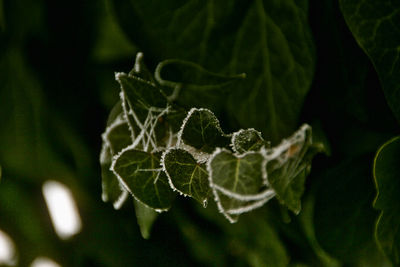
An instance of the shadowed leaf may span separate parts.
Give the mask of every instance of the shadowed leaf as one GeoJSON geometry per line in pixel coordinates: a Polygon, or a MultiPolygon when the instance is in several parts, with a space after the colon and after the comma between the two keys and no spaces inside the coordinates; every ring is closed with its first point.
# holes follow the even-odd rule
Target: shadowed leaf
{"type": "Polygon", "coordinates": [[[239,82],[245,78],[245,74],[230,76],[222,75],[208,71],[201,66],[192,62],[175,59],[171,59],[160,62],[156,68],[155,75],[156,80],[163,86],[173,88],[173,93],[170,100],[175,101],[181,105],[189,108],[195,106],[210,108],[215,110],[221,107],[221,98],[232,92],[232,84],[239,82]]]}
{"type": "Polygon", "coordinates": [[[400,121],[400,107],[399,103],[400,95],[400,31],[399,27],[400,23],[400,1],[349,0],[341,0],[340,3],[342,12],[346,22],[358,43],[372,61],[381,81],[386,99],[397,119],[400,121]]]}
{"type": "Polygon", "coordinates": [[[381,210],[381,214],[377,223],[375,232],[378,245],[382,248],[384,252],[396,265],[400,264],[400,209],[399,205],[400,201],[400,137],[396,137],[385,144],[380,148],[376,155],[374,163],[374,176],[377,189],[377,195],[374,204],[374,208],[381,210]]]}
{"type": "Polygon", "coordinates": [[[158,213],[152,209],[142,204],[134,199],[134,204],[137,221],[138,224],[140,229],[141,234],[144,239],[149,239],[150,237],[151,229],[154,223],[157,218],[158,213]]]}
{"type": "MultiPolygon", "coordinates": [[[[314,47],[310,29],[308,23],[308,1],[283,0],[279,1],[242,1],[238,0],[228,1],[184,1],[174,0],[166,2],[150,2],[143,0],[125,2],[113,1],[120,24],[130,38],[147,54],[152,55],[154,62],[167,58],[177,58],[194,62],[213,72],[231,74],[246,73],[246,79],[229,89],[232,93],[228,100],[222,99],[226,106],[224,111],[229,110],[236,127],[253,127],[263,132],[266,138],[275,143],[295,130],[304,99],[310,87],[313,78],[315,62],[314,47]]],[[[199,100],[192,106],[202,107],[210,103],[204,103],[202,99],[192,98],[191,101],[199,100]]]]}

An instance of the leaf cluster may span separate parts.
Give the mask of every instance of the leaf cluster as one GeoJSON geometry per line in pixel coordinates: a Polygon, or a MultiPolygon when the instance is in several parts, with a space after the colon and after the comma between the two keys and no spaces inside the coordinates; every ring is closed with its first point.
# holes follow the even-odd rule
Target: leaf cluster
{"type": "Polygon", "coordinates": [[[193,90],[203,94],[214,94],[238,79],[244,79],[244,74],[230,77],[211,73],[196,64],[183,61],[171,60],[159,64],[153,77],[143,63],[143,54],[138,52],[134,68],[129,74],[116,73],[116,79],[120,85],[120,100],[111,112],[108,125],[103,135],[103,144],[100,160],[102,166],[103,186],[103,200],[113,202],[115,208],[119,208],[129,193],[145,209],[151,209],[158,212],[167,211],[171,206],[176,193],[195,199],[205,207],[212,196],[219,210],[231,223],[236,222],[240,214],[259,208],[276,196],[282,204],[297,214],[301,208],[300,199],[303,193],[305,178],[309,171],[313,155],[323,150],[323,146],[312,142],[311,126],[305,124],[290,137],[273,147],[263,139],[262,134],[254,129],[244,129],[228,134],[224,133],[216,116],[207,108],[192,108],[187,111],[184,105],[179,105],[183,101],[180,90],[193,90]],[[188,76],[183,76],[177,81],[171,81],[161,78],[161,73],[170,71],[171,66],[188,76]],[[192,81],[189,77],[195,77],[192,81]]]}

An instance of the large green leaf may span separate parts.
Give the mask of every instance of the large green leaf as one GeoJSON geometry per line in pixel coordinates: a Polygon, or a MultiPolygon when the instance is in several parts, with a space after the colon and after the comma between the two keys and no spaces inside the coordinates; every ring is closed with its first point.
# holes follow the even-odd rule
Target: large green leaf
{"type": "Polygon", "coordinates": [[[218,120],[213,113],[209,110],[201,108],[200,109],[192,108],[188,113],[185,119],[182,124],[182,128],[178,134],[178,145],[182,145],[182,140],[184,144],[185,144],[207,153],[211,153],[217,147],[224,147],[228,145],[230,140],[228,136],[224,134],[221,128],[218,120]]]}
{"type": "Polygon", "coordinates": [[[356,40],[372,61],[378,74],[382,84],[386,99],[398,120],[400,120],[400,107],[399,103],[400,95],[400,31],[399,27],[400,23],[400,2],[395,0],[389,1],[359,0],[340,0],[342,12],[347,23],[356,40]]]}
{"type": "MultiPolygon", "coordinates": [[[[307,1],[284,0],[280,1],[265,1],[261,0],[247,1],[199,1],[193,0],[183,2],[179,0],[167,1],[157,1],[138,0],[129,2],[113,1],[120,24],[131,39],[156,62],[168,58],[177,58],[195,62],[214,72],[229,74],[246,73],[247,79],[236,86],[232,87],[233,93],[226,102],[233,127],[253,127],[263,132],[268,140],[275,142],[288,135],[295,129],[301,108],[312,81],[315,63],[314,48],[308,24],[307,1]]],[[[195,106],[204,106],[200,99],[195,106]]]]}
{"type": "Polygon", "coordinates": [[[236,73],[245,72],[248,77],[241,88],[232,95],[229,108],[231,112],[240,123],[242,127],[253,127],[263,132],[267,140],[277,143],[282,137],[287,136],[295,129],[304,99],[310,87],[314,71],[314,48],[307,20],[307,12],[306,1],[301,2],[288,0],[284,1],[268,1],[257,0],[253,1],[243,19],[241,24],[236,33],[233,50],[229,66],[231,72],[236,73]]]}
{"type": "Polygon", "coordinates": [[[400,264],[400,179],[400,137],[396,137],[384,144],[377,153],[374,162],[374,176],[378,193],[374,203],[374,207],[382,211],[381,212],[376,228],[376,240],[385,253],[396,265],[400,264]]]}
{"type": "Polygon", "coordinates": [[[213,154],[210,159],[207,166],[209,174],[210,185],[219,209],[230,222],[236,222],[238,217],[242,213],[247,212],[261,206],[275,195],[274,191],[267,188],[265,184],[266,182],[265,162],[264,155],[260,152],[251,152],[238,156],[234,155],[230,151],[223,149],[217,149],[213,154]]]}
{"type": "Polygon", "coordinates": [[[342,161],[334,167],[328,168],[320,174],[317,181],[318,185],[315,189],[315,197],[314,218],[315,236],[321,247],[328,253],[348,265],[357,260],[361,251],[365,249],[373,240],[373,234],[377,213],[371,206],[375,192],[373,182],[370,165],[372,159],[371,155],[364,155],[360,157],[342,161]]]}
{"type": "Polygon", "coordinates": [[[204,163],[198,163],[190,153],[181,149],[171,149],[164,152],[162,163],[172,188],[184,195],[192,197],[201,203],[206,207],[210,189],[208,179],[208,172],[204,163]]]}
{"type": "Polygon", "coordinates": [[[163,86],[168,87],[173,89],[170,99],[185,107],[190,108],[194,106],[209,108],[216,111],[221,109],[221,102],[226,95],[232,92],[232,88],[234,84],[238,83],[245,78],[245,74],[229,76],[217,74],[209,71],[197,64],[190,62],[177,59],[171,59],[160,62],[156,68],[155,73],[155,77],[158,83],[163,86]]]}
{"type": "Polygon", "coordinates": [[[165,211],[170,208],[174,195],[168,183],[168,179],[164,171],[162,171],[160,164],[161,152],[150,153],[133,149],[128,147],[114,159],[111,168],[119,180],[130,193],[139,201],[147,206],[156,210],[157,211],[165,211]]]}

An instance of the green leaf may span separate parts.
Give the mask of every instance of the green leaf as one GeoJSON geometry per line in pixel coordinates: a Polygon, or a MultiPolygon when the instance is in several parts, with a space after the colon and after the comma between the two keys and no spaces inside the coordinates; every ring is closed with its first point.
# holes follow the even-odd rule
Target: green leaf
{"type": "Polygon", "coordinates": [[[185,144],[207,153],[213,152],[216,147],[224,147],[228,146],[230,140],[228,136],[224,134],[221,128],[218,120],[213,113],[209,110],[201,108],[200,109],[192,108],[188,113],[182,124],[180,132],[178,134],[178,147],[182,142],[185,144]]]}
{"type": "Polygon", "coordinates": [[[164,108],[157,108],[151,107],[147,110],[139,108],[132,108],[127,102],[123,93],[121,93],[121,100],[124,111],[124,115],[127,119],[128,125],[131,132],[133,141],[132,148],[133,148],[145,151],[159,150],[163,147],[166,148],[171,147],[176,141],[176,133],[172,130],[176,129],[177,120],[178,120],[184,116],[178,110],[173,110],[169,105],[164,108]]]}
{"type": "Polygon", "coordinates": [[[400,31],[398,27],[400,23],[400,1],[392,1],[354,0],[341,0],[340,3],[342,12],[347,24],[356,40],[361,47],[372,61],[381,81],[386,99],[397,119],[400,120],[400,107],[399,103],[400,95],[400,31]]]}
{"type": "Polygon", "coordinates": [[[155,71],[155,78],[160,85],[174,89],[173,94],[169,97],[171,101],[175,101],[181,105],[189,108],[195,106],[209,108],[215,110],[220,106],[221,98],[232,92],[232,84],[239,82],[245,78],[245,74],[229,76],[210,72],[199,65],[194,63],[177,59],[170,59],[159,63],[155,71]]]}
{"type": "Polygon", "coordinates": [[[264,133],[267,140],[278,143],[282,136],[287,136],[295,130],[304,100],[313,79],[315,62],[314,47],[308,21],[308,1],[283,0],[279,1],[236,1],[185,1],[173,0],[169,2],[137,0],[127,2],[113,1],[120,24],[130,38],[147,54],[152,56],[155,62],[167,58],[177,58],[194,62],[213,72],[228,74],[246,73],[246,79],[230,89],[234,91],[226,103],[233,128],[248,128],[253,127],[264,133]]]}
{"type": "Polygon", "coordinates": [[[129,192],[139,201],[145,205],[160,212],[168,210],[170,208],[174,195],[168,183],[168,179],[165,173],[161,168],[160,163],[161,152],[150,153],[133,149],[129,147],[122,151],[113,161],[111,168],[120,181],[129,192]]]}
{"type": "Polygon", "coordinates": [[[111,202],[115,209],[119,209],[126,200],[128,195],[127,191],[123,188],[118,179],[115,175],[110,169],[112,161],[112,155],[110,147],[103,143],[103,144],[100,156],[100,160],[102,181],[102,200],[105,202],[111,202]]]}
{"type": "Polygon", "coordinates": [[[265,184],[266,183],[265,162],[264,155],[260,152],[248,152],[245,154],[237,156],[227,150],[218,148],[213,154],[210,159],[207,167],[209,174],[210,186],[213,192],[215,200],[221,213],[232,223],[237,221],[238,215],[245,212],[252,210],[261,206],[270,199],[275,196],[275,192],[267,188],[265,184]]]}
{"type": "Polygon", "coordinates": [[[335,164],[334,167],[329,167],[318,176],[315,182],[319,183],[315,189],[314,226],[316,238],[323,249],[328,253],[343,262],[346,266],[350,266],[359,257],[359,253],[367,247],[373,240],[373,233],[376,220],[378,213],[373,209],[371,204],[375,193],[370,165],[372,161],[371,155],[367,154],[359,157],[345,160],[335,164]]]}
{"type": "Polygon", "coordinates": [[[135,107],[139,107],[148,110],[152,108],[165,108],[167,105],[167,99],[156,85],[150,82],[136,76],[132,76],[124,73],[115,73],[116,80],[120,83],[121,89],[123,93],[126,97],[126,99],[129,104],[131,109],[135,109],[135,107]]]}
{"type": "Polygon", "coordinates": [[[309,194],[304,201],[303,209],[298,217],[303,231],[310,245],[319,259],[322,265],[328,267],[339,267],[341,266],[340,262],[331,256],[325,251],[323,249],[320,245],[317,239],[315,232],[314,222],[313,217],[314,219],[314,215],[315,199],[313,194],[309,194]]]}
{"type": "Polygon", "coordinates": [[[283,136],[287,136],[295,130],[303,103],[313,79],[315,62],[314,47],[308,23],[307,6],[307,1],[302,2],[290,0],[280,1],[269,1],[255,0],[249,7],[236,33],[229,65],[231,73],[246,73],[248,78],[244,82],[230,98],[229,109],[238,121],[242,127],[253,127],[264,133],[265,137],[273,143],[277,143],[283,136]]]}
{"type": "Polygon", "coordinates": [[[135,63],[133,68],[129,73],[130,76],[135,76],[144,80],[147,81],[154,83],[155,81],[153,74],[152,74],[144,63],[144,56],[142,52],[138,52],[136,55],[135,63]]]}
{"type": "Polygon", "coordinates": [[[205,206],[206,206],[210,190],[208,178],[208,172],[204,163],[198,163],[190,153],[181,149],[169,149],[163,155],[163,159],[162,161],[163,167],[169,179],[171,187],[185,196],[189,196],[195,199],[205,206]]]}
{"type": "Polygon", "coordinates": [[[267,151],[267,170],[269,185],[276,191],[277,196],[281,203],[285,205],[297,215],[301,209],[301,197],[304,191],[304,187],[305,179],[309,172],[311,165],[311,161],[314,155],[323,149],[317,146],[312,147],[312,138],[311,127],[305,124],[287,140],[283,140],[279,145],[267,151]]]}
{"type": "MultiPolygon", "coordinates": [[[[141,101],[152,101],[152,97],[159,98],[161,102],[164,97],[157,96],[157,89],[151,88],[151,91],[147,92],[145,89],[140,86],[135,87],[131,84],[126,84],[124,87],[120,81],[121,89],[120,96],[121,108],[128,123],[129,129],[131,131],[132,141],[136,140],[136,135],[140,135],[142,128],[141,126],[148,115],[147,110],[142,110],[143,106],[147,109],[151,106],[151,102],[143,104],[141,101]],[[140,98],[135,98],[134,95],[135,93],[140,94],[144,89],[144,100],[140,98]],[[150,100],[146,94],[151,94],[152,92],[155,96],[150,96],[150,100]],[[128,96],[127,92],[130,92],[130,96],[128,96]]],[[[146,66],[143,61],[143,53],[139,52],[136,55],[135,63],[133,69],[129,72],[128,76],[135,77],[144,82],[150,83],[154,85],[154,79],[152,74],[148,70],[146,66]]]]}
{"type": "Polygon", "coordinates": [[[232,147],[233,151],[240,154],[250,151],[255,151],[260,150],[263,146],[267,144],[262,137],[260,132],[255,130],[256,129],[250,128],[252,129],[245,129],[247,130],[242,129],[232,134],[232,140],[231,138],[232,147]]]}
{"type": "Polygon", "coordinates": [[[400,199],[400,137],[396,137],[384,144],[377,152],[374,162],[374,169],[373,169],[377,192],[376,198],[373,206],[381,211],[381,213],[375,229],[376,239],[379,245],[387,256],[397,265],[400,264],[400,205],[399,207],[400,199]]]}
{"type": "Polygon", "coordinates": [[[116,155],[123,149],[131,144],[132,144],[131,132],[129,130],[127,122],[123,118],[123,114],[121,113],[121,103],[117,103],[110,114],[107,127],[102,136],[103,141],[102,150],[100,156],[100,162],[102,174],[102,199],[106,202],[110,201],[113,205],[115,209],[119,209],[127,198],[128,194],[126,190],[122,186],[115,175],[110,169],[112,158],[116,155]]]}
{"type": "Polygon", "coordinates": [[[138,224],[140,229],[141,234],[144,239],[149,239],[150,235],[151,229],[157,217],[158,213],[152,209],[142,204],[138,201],[134,200],[134,204],[137,221],[138,224]]]}
{"type": "Polygon", "coordinates": [[[131,134],[127,123],[123,118],[123,114],[120,114],[112,124],[106,128],[106,130],[102,137],[103,138],[103,142],[107,143],[107,145],[110,149],[113,156],[117,154],[124,148],[132,144],[131,134]]]}

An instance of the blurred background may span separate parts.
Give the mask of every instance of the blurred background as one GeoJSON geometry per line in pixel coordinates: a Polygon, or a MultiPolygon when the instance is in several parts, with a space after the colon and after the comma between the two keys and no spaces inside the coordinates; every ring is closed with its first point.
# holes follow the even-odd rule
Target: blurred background
{"type": "MultiPolygon", "coordinates": [[[[38,257],[47,257],[63,266],[156,266],[165,263],[177,266],[193,262],[186,252],[176,228],[169,220],[159,220],[153,239],[146,241],[142,239],[136,221],[132,201],[119,211],[115,211],[110,204],[101,202],[101,175],[98,161],[101,144],[101,137],[109,111],[118,99],[118,86],[114,80],[114,71],[129,71],[133,65],[137,48],[128,41],[118,26],[108,3],[104,1],[75,1],[63,2],[27,0],[21,1],[6,1],[0,0],[0,119],[0,163],[2,170],[0,185],[0,257],[0,265],[8,263],[4,260],[7,249],[2,238],[5,234],[13,241],[16,260],[9,263],[15,266],[28,266],[38,257]],[[43,185],[48,181],[57,181],[70,190],[77,209],[78,222],[69,218],[64,209],[59,220],[61,224],[67,224],[66,236],[57,232],[52,222],[46,203],[43,185]]],[[[49,193],[49,201],[62,203],[49,193]]],[[[51,184],[48,190],[62,190],[51,184]]]]}
{"type": "MultiPolygon", "coordinates": [[[[50,259],[62,266],[284,266],[290,263],[295,267],[308,261],[309,266],[340,266],[318,246],[313,231],[313,208],[295,220],[281,210],[276,202],[242,218],[237,225],[229,225],[211,203],[206,210],[191,201],[176,201],[170,212],[160,215],[154,226],[150,240],[143,240],[137,225],[132,199],[116,212],[110,204],[101,201],[101,175],[98,161],[102,136],[109,111],[118,99],[119,86],[114,79],[114,71],[128,71],[132,68],[136,53],[143,50],[150,68],[164,58],[145,45],[136,46],[122,28],[119,19],[124,14],[123,5],[117,4],[120,16],[116,15],[115,1],[82,1],[72,0],[67,2],[27,0],[16,1],[0,0],[0,265],[24,266],[50,259]],[[56,213],[63,204],[66,208],[61,215],[56,213]],[[50,203],[61,203],[53,211],[50,203]],[[51,193],[58,190],[62,193],[55,197],[51,193]]],[[[367,254],[371,264],[383,261],[370,236],[377,214],[370,206],[375,193],[370,174],[370,163],[376,148],[395,133],[398,127],[384,100],[375,71],[350,34],[341,17],[336,1],[325,0],[310,2],[310,21],[316,45],[317,69],[314,82],[301,116],[303,121],[317,120],[334,148],[333,157],[318,156],[307,186],[306,201],[315,209],[317,238],[326,250],[344,262],[357,263],[367,254]],[[357,237],[350,240],[348,231],[339,227],[352,224],[364,226],[357,229],[357,237]],[[327,196],[342,195],[342,201],[337,199],[329,214],[325,205],[331,205],[327,196]],[[351,221],[341,220],[339,213],[354,214],[353,209],[361,212],[351,221]],[[335,189],[336,177],[349,182],[335,189]],[[329,184],[329,190],[319,190],[321,184],[329,184]],[[357,203],[349,206],[343,212],[342,207],[347,203],[357,203]],[[353,141],[362,132],[363,137],[353,141]],[[333,173],[324,172],[332,167],[333,173]],[[372,105],[379,112],[372,112],[372,105]],[[310,198],[310,192],[318,192],[310,198]]],[[[132,24],[140,30],[143,25],[132,24]]]]}

